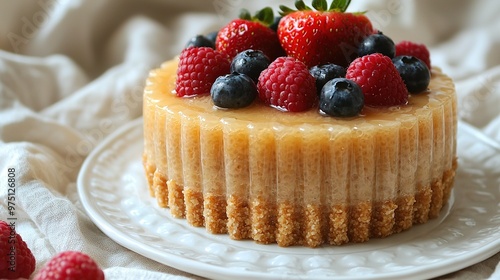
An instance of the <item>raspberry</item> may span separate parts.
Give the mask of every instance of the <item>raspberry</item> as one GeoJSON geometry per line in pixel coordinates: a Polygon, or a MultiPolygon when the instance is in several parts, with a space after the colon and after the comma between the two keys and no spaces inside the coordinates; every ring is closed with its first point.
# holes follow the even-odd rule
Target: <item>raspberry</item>
{"type": "Polygon", "coordinates": [[[94,261],[94,260],[84,253],[73,251],[65,251],[54,256],[39,272],[34,279],[39,280],[59,279],[62,280],[104,280],[104,273],[94,261]]]}
{"type": "Polygon", "coordinates": [[[0,269],[0,279],[7,279],[29,278],[35,269],[36,261],[31,251],[23,240],[20,235],[16,233],[15,228],[4,221],[0,221],[0,254],[1,258],[0,269]]]}
{"type": "Polygon", "coordinates": [[[260,74],[258,81],[258,86],[259,96],[265,103],[277,108],[285,111],[298,112],[310,109],[315,103],[317,99],[315,80],[304,63],[292,57],[279,57],[269,65],[269,67],[260,74]]]}
{"type": "Polygon", "coordinates": [[[399,73],[390,58],[379,53],[376,53],[357,58],[353,61],[347,69],[346,78],[352,80],[358,84],[361,88],[365,97],[365,105],[374,106],[393,106],[406,104],[408,100],[408,92],[404,83],[399,73]]]}
{"type": "Polygon", "coordinates": [[[187,96],[191,96],[204,94],[208,94],[212,85],[216,79],[218,77],[229,73],[230,67],[230,61],[228,56],[208,47],[191,47],[182,51],[179,57],[179,61],[176,84],[176,95],[180,97],[187,96]]]}
{"type": "Polygon", "coordinates": [[[412,56],[416,57],[421,60],[425,63],[429,70],[431,69],[430,54],[429,50],[427,48],[424,44],[420,44],[409,41],[400,41],[396,46],[396,56],[400,56],[405,55],[412,56]]]}

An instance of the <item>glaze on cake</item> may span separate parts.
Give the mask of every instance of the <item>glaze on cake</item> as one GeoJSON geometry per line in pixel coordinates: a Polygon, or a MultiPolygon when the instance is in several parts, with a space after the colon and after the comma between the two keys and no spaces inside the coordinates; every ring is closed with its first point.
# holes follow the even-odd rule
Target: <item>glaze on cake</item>
{"type": "Polygon", "coordinates": [[[144,151],[143,160],[151,196],[155,197],[159,206],[168,208],[173,217],[186,218],[189,224],[198,227],[206,227],[207,231],[214,234],[227,233],[232,239],[252,239],[259,243],[276,243],[281,246],[301,245],[315,247],[325,244],[339,245],[351,242],[363,242],[375,237],[385,237],[402,231],[436,217],[450,196],[456,169],[456,137],[457,121],[455,88],[451,79],[434,66],[428,92],[409,96],[408,105],[377,108],[364,107],[361,116],[345,119],[323,116],[314,109],[299,113],[283,112],[257,102],[248,107],[235,110],[222,110],[214,107],[209,95],[186,98],[177,97],[174,93],[178,59],[172,59],[150,73],[144,95],[144,151]]]}

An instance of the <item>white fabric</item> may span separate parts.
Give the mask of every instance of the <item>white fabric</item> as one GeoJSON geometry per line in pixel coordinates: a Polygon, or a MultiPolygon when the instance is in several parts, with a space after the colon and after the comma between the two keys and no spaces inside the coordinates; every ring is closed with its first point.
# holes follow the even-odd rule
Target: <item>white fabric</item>
{"type": "MultiPolygon", "coordinates": [[[[117,128],[142,115],[142,88],[148,71],[178,53],[191,36],[216,30],[235,16],[243,6],[253,11],[271,1],[216,0],[212,1],[197,0],[149,0],[143,1],[125,0],[89,1],[79,0],[17,0],[0,2],[0,160],[0,187],[1,219],[7,219],[7,168],[15,168],[17,181],[16,204],[17,229],[34,253],[37,260],[37,271],[55,253],[68,250],[82,251],[92,256],[105,271],[107,279],[199,279],[197,277],[154,262],[122,247],[103,234],[89,219],[79,201],[76,189],[76,179],[82,162],[92,149],[117,128]]],[[[350,11],[366,11],[376,27],[397,41],[407,39],[428,44],[431,49],[433,64],[440,66],[455,79],[458,93],[460,118],[472,124],[500,143],[500,31],[500,2],[496,0],[403,0],[379,0],[375,1],[353,1],[350,11]]],[[[491,276],[500,258],[498,254],[485,262],[453,274],[450,278],[463,279],[483,279],[491,276]]],[[[273,1],[273,6],[284,3],[291,5],[294,1],[273,1]]],[[[497,267],[495,275],[500,273],[497,267]]]]}

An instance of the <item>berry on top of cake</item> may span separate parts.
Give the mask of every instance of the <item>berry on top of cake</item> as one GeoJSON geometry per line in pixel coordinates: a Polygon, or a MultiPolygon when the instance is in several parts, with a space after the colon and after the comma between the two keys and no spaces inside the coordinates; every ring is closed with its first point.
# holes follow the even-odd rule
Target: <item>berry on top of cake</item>
{"type": "MultiPolygon", "coordinates": [[[[253,17],[248,10],[243,10],[239,19],[233,20],[219,30],[206,35],[197,35],[189,41],[180,56],[176,85],[176,95],[185,97],[211,94],[216,108],[236,109],[248,106],[256,102],[269,105],[282,111],[299,112],[315,109],[321,114],[339,118],[361,115],[365,106],[374,107],[403,106],[408,102],[409,95],[426,91],[430,81],[430,57],[426,46],[405,40],[397,44],[386,34],[374,30],[370,21],[363,13],[346,12],[350,1],[334,0],[329,4],[326,0],[313,0],[311,8],[301,0],[294,3],[296,10],[280,5],[280,16],[274,16],[274,11],[268,7],[258,11],[253,17]],[[352,96],[342,100],[356,100],[356,102],[340,102],[337,98],[335,104],[326,104],[333,101],[332,94],[337,88],[322,88],[333,86],[329,81],[336,78],[345,78],[357,84],[363,95],[362,99],[352,96]],[[337,108],[344,113],[327,114],[320,107],[320,103],[323,108],[337,108]],[[319,99],[323,91],[329,94],[329,98],[319,99]],[[258,92],[255,99],[253,93],[255,86],[258,92]],[[256,85],[247,82],[247,75],[256,85]],[[213,89],[215,79],[222,77],[218,81],[213,89]]],[[[339,90],[343,97],[349,90],[344,89],[339,90]]],[[[341,85],[352,85],[348,82],[341,85]]]]}
{"type": "Polygon", "coordinates": [[[373,33],[373,28],[369,19],[363,13],[350,13],[346,12],[349,5],[350,1],[340,1],[334,0],[329,7],[326,0],[322,1],[312,1],[312,8],[308,6],[302,1],[295,1],[297,11],[281,5],[281,13],[284,17],[282,18],[278,27],[278,36],[283,47],[288,55],[296,58],[302,61],[309,67],[322,64],[333,63],[346,67],[357,55],[357,50],[359,45],[366,36],[373,33]]]}
{"type": "Polygon", "coordinates": [[[239,53],[248,49],[260,50],[266,55],[273,60],[278,57],[284,55],[283,51],[276,35],[276,32],[269,27],[274,22],[273,10],[269,6],[257,12],[253,17],[247,10],[243,10],[239,19],[233,20],[219,31],[216,40],[216,48],[219,52],[227,54],[232,59],[239,53]]]}

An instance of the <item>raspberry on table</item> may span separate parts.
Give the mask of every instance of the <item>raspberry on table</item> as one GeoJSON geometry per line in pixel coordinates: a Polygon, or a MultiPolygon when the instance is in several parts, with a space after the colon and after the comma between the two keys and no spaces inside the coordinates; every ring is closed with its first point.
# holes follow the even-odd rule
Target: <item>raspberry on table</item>
{"type": "Polygon", "coordinates": [[[180,97],[208,94],[212,85],[216,79],[218,77],[229,73],[230,67],[230,61],[227,55],[221,53],[209,47],[191,47],[182,51],[179,57],[179,64],[177,72],[176,86],[175,87],[176,95],[180,97]]]}
{"type": "Polygon", "coordinates": [[[281,110],[293,112],[298,112],[308,110],[316,103],[317,99],[315,80],[304,63],[292,57],[279,57],[269,65],[267,69],[263,71],[259,77],[257,85],[260,99],[266,103],[281,110]]]}
{"type": "Polygon", "coordinates": [[[54,256],[39,272],[35,277],[34,280],[50,280],[54,279],[67,280],[104,280],[104,273],[91,257],[83,253],[75,251],[65,251],[54,256]]]}
{"type": "Polygon", "coordinates": [[[403,105],[408,102],[408,92],[404,83],[398,71],[390,58],[379,53],[376,53],[357,58],[353,61],[347,69],[346,78],[352,80],[358,84],[361,88],[365,97],[365,105],[372,106],[390,106],[403,105]]]}
{"type": "Polygon", "coordinates": [[[20,235],[16,232],[14,227],[11,227],[6,221],[0,221],[0,253],[2,262],[0,264],[0,279],[6,279],[29,278],[35,269],[36,261],[31,251],[20,235]]]}
{"type": "Polygon", "coordinates": [[[412,56],[416,57],[424,62],[430,71],[431,68],[430,53],[428,49],[425,44],[420,44],[410,41],[402,41],[397,44],[396,45],[396,56],[400,56],[405,55],[412,56]]]}

